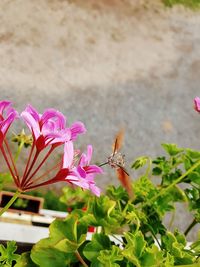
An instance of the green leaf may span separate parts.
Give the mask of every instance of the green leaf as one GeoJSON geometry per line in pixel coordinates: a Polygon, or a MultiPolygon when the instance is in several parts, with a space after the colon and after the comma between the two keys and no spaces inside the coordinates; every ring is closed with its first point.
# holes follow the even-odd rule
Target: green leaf
{"type": "Polygon", "coordinates": [[[125,248],[122,252],[122,255],[129,261],[136,265],[136,267],[142,267],[140,260],[140,258],[142,255],[144,251],[146,245],[146,241],[145,241],[143,236],[141,232],[137,232],[133,234],[129,232],[128,232],[124,234],[127,244],[125,248]]]}
{"type": "Polygon", "coordinates": [[[96,200],[94,204],[94,209],[93,207],[94,216],[97,218],[101,218],[99,219],[106,217],[104,216],[109,217],[112,211],[114,210],[116,203],[115,201],[111,200],[106,196],[102,196],[96,200]]]}
{"type": "Polygon", "coordinates": [[[190,149],[186,149],[186,153],[190,158],[195,159],[200,159],[200,152],[198,151],[197,151],[190,149]]]}
{"type": "Polygon", "coordinates": [[[25,252],[27,253],[23,253],[19,259],[18,259],[16,264],[15,267],[38,267],[38,265],[37,265],[31,260],[30,256],[30,252],[25,252]]]}
{"type": "Polygon", "coordinates": [[[58,267],[69,266],[69,265],[74,259],[74,255],[72,254],[60,251],[58,249],[52,248],[43,248],[36,246],[34,246],[31,252],[31,258],[33,261],[33,262],[42,267],[58,267]]]}
{"type": "Polygon", "coordinates": [[[121,212],[120,210],[116,208],[116,201],[109,199],[109,197],[107,196],[102,195],[101,197],[97,198],[94,199],[94,202],[90,204],[92,206],[89,208],[91,211],[91,212],[95,218],[97,225],[100,226],[104,227],[105,232],[115,232],[115,234],[117,230],[120,226],[120,223],[125,219],[121,216],[121,212]]]}
{"type": "Polygon", "coordinates": [[[49,238],[42,239],[34,246],[31,252],[31,258],[33,262],[40,265],[43,260],[46,265],[41,265],[43,267],[47,266],[50,267],[64,266],[67,264],[78,261],[75,255],[75,253],[78,249],[86,240],[87,226],[80,223],[76,214],[69,214],[65,220],[61,220],[57,219],[50,225],[50,234],[49,238]]]}
{"type": "Polygon", "coordinates": [[[91,263],[90,267],[105,267],[105,265],[101,263],[97,258],[96,260],[95,260],[91,263]]]}
{"type": "Polygon", "coordinates": [[[86,206],[89,200],[94,198],[94,196],[92,196],[88,190],[82,190],[80,187],[72,188],[68,186],[67,186],[62,189],[63,193],[64,194],[60,197],[60,201],[66,205],[70,208],[75,209],[77,208],[80,209],[86,206]]]}
{"type": "Polygon", "coordinates": [[[146,250],[143,254],[140,260],[141,261],[141,265],[142,267],[157,266],[162,266],[163,260],[163,255],[162,251],[159,250],[157,246],[153,245],[151,248],[146,248],[146,250]]]}
{"type": "Polygon", "coordinates": [[[87,244],[83,250],[83,254],[88,260],[93,261],[98,257],[99,253],[101,250],[110,249],[111,247],[111,243],[109,237],[105,235],[100,233],[101,234],[93,234],[92,239],[92,241],[87,244]]]}
{"type": "Polygon", "coordinates": [[[134,184],[134,192],[137,198],[140,199],[149,199],[153,197],[158,194],[158,189],[156,187],[146,176],[141,176],[134,184]]]}
{"type": "Polygon", "coordinates": [[[122,257],[121,250],[116,246],[112,246],[111,250],[101,250],[100,252],[100,256],[99,254],[98,259],[102,264],[103,262],[104,266],[111,267],[120,267],[120,265],[115,262],[123,261],[123,255],[122,257]]]}
{"type": "Polygon", "coordinates": [[[174,156],[184,151],[184,149],[182,148],[178,148],[176,144],[170,144],[164,143],[166,144],[161,144],[164,149],[170,156],[174,156]]]}
{"type": "Polygon", "coordinates": [[[131,167],[131,168],[136,169],[143,167],[148,161],[149,157],[145,156],[144,156],[137,158],[133,163],[131,167]]]}
{"type": "Polygon", "coordinates": [[[156,176],[160,175],[162,173],[162,169],[159,167],[154,167],[152,170],[152,174],[156,176]]]}
{"type": "Polygon", "coordinates": [[[191,172],[188,176],[188,179],[192,181],[194,183],[198,185],[200,185],[200,173],[196,171],[191,172]]]}
{"type": "Polygon", "coordinates": [[[8,243],[7,241],[7,245],[6,249],[1,243],[0,248],[0,263],[4,266],[9,267],[9,266],[11,267],[13,263],[14,262],[18,260],[20,256],[17,254],[15,254],[16,248],[17,250],[16,242],[14,241],[9,241],[8,243]]]}
{"type": "Polygon", "coordinates": [[[108,186],[107,190],[106,191],[106,195],[108,195],[111,199],[116,201],[120,201],[124,200],[126,203],[129,199],[129,197],[127,191],[121,186],[117,187],[117,188],[114,186],[108,186]]]}
{"type": "Polygon", "coordinates": [[[193,262],[193,257],[190,252],[190,251],[185,250],[185,244],[186,242],[183,236],[184,235],[182,235],[176,231],[174,236],[171,232],[167,232],[165,236],[162,237],[162,243],[166,250],[173,256],[174,256],[175,265],[188,264],[194,263],[193,262]]]}
{"type": "MultiPolygon", "coordinates": [[[[69,214],[65,220],[61,220],[57,219],[53,221],[53,222],[50,226],[50,237],[48,238],[43,239],[36,244],[39,246],[58,246],[58,248],[61,241],[61,244],[66,243],[66,248],[64,249],[71,251],[71,248],[67,246],[67,244],[73,245],[74,250],[83,243],[86,237],[87,230],[87,226],[82,225],[78,222],[78,218],[72,214],[69,214]]],[[[62,249],[60,250],[63,250],[63,246],[61,245],[62,249]]]]}

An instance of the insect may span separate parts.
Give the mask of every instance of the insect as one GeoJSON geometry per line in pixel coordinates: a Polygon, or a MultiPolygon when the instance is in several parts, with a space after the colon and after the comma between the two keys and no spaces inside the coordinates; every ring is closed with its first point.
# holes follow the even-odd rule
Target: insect
{"type": "Polygon", "coordinates": [[[99,165],[100,167],[107,164],[109,165],[116,170],[116,173],[119,180],[122,185],[127,191],[130,198],[133,198],[133,192],[131,183],[131,179],[128,173],[125,168],[125,155],[119,152],[119,151],[121,148],[123,142],[124,134],[124,130],[121,130],[116,136],[115,141],[113,145],[113,151],[111,155],[110,155],[105,163],[99,165]]]}

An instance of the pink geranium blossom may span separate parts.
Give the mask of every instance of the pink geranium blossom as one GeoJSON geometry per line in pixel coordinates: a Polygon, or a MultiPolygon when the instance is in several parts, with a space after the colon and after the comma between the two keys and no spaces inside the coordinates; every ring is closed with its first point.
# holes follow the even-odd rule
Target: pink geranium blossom
{"type": "Polygon", "coordinates": [[[34,181],[26,185],[26,190],[28,190],[32,189],[46,185],[55,183],[60,182],[65,182],[81,187],[81,188],[91,190],[95,195],[99,196],[100,194],[100,189],[95,185],[94,178],[96,174],[99,174],[103,172],[101,168],[95,165],[89,165],[90,163],[91,158],[92,154],[92,145],[88,146],[88,153],[87,155],[83,154],[82,155],[79,161],[78,166],[75,166],[75,154],[72,140],[68,142],[66,142],[64,148],[64,152],[63,163],[61,168],[53,178],[41,183],[35,184],[34,185],[34,181]]]}
{"type": "Polygon", "coordinates": [[[76,184],[80,187],[82,182],[87,183],[88,187],[87,189],[90,189],[95,195],[99,196],[100,194],[100,190],[95,184],[94,179],[95,175],[104,173],[103,172],[102,169],[96,165],[90,165],[90,163],[92,156],[93,149],[91,145],[88,145],[87,150],[87,154],[83,153],[81,156],[77,169],[79,179],[79,183],[76,184]]]}
{"type": "Polygon", "coordinates": [[[91,190],[95,195],[100,196],[100,189],[95,185],[94,178],[96,174],[102,173],[102,169],[95,165],[90,165],[92,154],[92,145],[88,146],[87,154],[82,154],[78,162],[77,158],[78,154],[74,147],[73,143],[76,139],[78,135],[84,133],[86,130],[84,124],[80,122],[75,122],[71,127],[67,127],[65,116],[60,112],[54,109],[46,109],[43,114],[39,114],[31,105],[28,105],[25,110],[21,113],[21,117],[28,127],[32,134],[32,140],[29,154],[23,173],[20,174],[17,168],[15,160],[13,158],[8,142],[4,138],[11,124],[18,115],[18,114],[12,107],[11,102],[7,101],[0,101],[0,149],[15,183],[19,191],[24,192],[46,185],[53,184],[59,182],[64,182],[81,187],[81,188],[91,190]],[[49,169],[43,173],[40,170],[55,149],[60,145],[64,145],[64,151],[59,161],[49,169]],[[46,179],[50,176],[53,178],[46,179]]]}
{"type": "Polygon", "coordinates": [[[66,120],[64,115],[60,112],[54,109],[47,109],[43,114],[39,114],[31,105],[28,105],[25,110],[21,114],[21,116],[31,131],[32,132],[35,143],[38,150],[42,150],[49,145],[56,145],[63,144],[67,141],[71,140],[75,140],[78,134],[85,133],[85,128],[82,122],[77,122],[75,123],[69,128],[66,127],[66,120]]]}

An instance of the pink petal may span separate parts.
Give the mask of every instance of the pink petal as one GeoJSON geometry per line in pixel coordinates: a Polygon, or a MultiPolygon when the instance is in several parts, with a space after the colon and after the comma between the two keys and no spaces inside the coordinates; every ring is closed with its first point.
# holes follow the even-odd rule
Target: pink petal
{"type": "Polygon", "coordinates": [[[24,110],[27,112],[35,119],[35,121],[39,122],[40,118],[40,115],[35,108],[30,105],[27,105],[26,109],[24,110]]]}
{"type": "Polygon", "coordinates": [[[16,117],[17,116],[17,112],[12,112],[14,113],[10,113],[7,118],[0,122],[0,126],[1,132],[5,135],[8,130],[8,129],[16,117]]]}
{"type": "Polygon", "coordinates": [[[96,195],[98,198],[100,196],[101,192],[100,188],[98,187],[94,184],[90,184],[90,189],[94,195],[96,195]]]}
{"type": "Polygon", "coordinates": [[[78,166],[77,169],[77,171],[80,176],[80,177],[85,178],[86,178],[86,173],[84,169],[80,166],[78,166]]]}
{"type": "Polygon", "coordinates": [[[4,101],[0,101],[0,114],[3,115],[3,113],[4,109],[10,106],[11,104],[11,102],[10,101],[2,100],[4,101]]]}
{"type": "Polygon", "coordinates": [[[66,142],[64,146],[64,153],[63,164],[63,168],[70,168],[72,166],[74,155],[74,151],[73,144],[70,140],[69,142],[66,142]]]}
{"type": "Polygon", "coordinates": [[[64,115],[60,112],[54,109],[49,109],[45,110],[45,111],[41,117],[42,124],[44,124],[48,122],[48,120],[52,120],[56,122],[57,123],[57,127],[60,129],[64,129],[66,124],[66,120],[64,115]]]}
{"type": "Polygon", "coordinates": [[[88,145],[87,148],[87,158],[88,164],[87,164],[88,166],[90,162],[92,157],[93,150],[92,145],[88,145]]]}
{"type": "Polygon", "coordinates": [[[69,175],[65,180],[75,185],[85,189],[89,189],[89,185],[87,181],[88,180],[83,179],[85,178],[81,178],[74,176],[70,175],[72,176],[69,175]]]}
{"type": "Polygon", "coordinates": [[[85,153],[82,153],[80,157],[79,164],[81,167],[87,166],[87,157],[85,153]]]}
{"type": "Polygon", "coordinates": [[[86,129],[83,123],[81,122],[76,122],[70,127],[71,133],[72,131],[72,135],[71,139],[74,140],[76,139],[79,134],[82,134],[86,132],[86,129]]]}
{"type": "Polygon", "coordinates": [[[84,167],[84,168],[87,174],[102,174],[103,172],[102,168],[101,168],[96,165],[91,165],[84,167]]]}
{"type": "Polygon", "coordinates": [[[24,110],[21,114],[21,116],[29,128],[33,133],[35,138],[37,139],[40,135],[40,130],[39,125],[37,121],[35,119],[29,112],[25,111],[24,110]]]}

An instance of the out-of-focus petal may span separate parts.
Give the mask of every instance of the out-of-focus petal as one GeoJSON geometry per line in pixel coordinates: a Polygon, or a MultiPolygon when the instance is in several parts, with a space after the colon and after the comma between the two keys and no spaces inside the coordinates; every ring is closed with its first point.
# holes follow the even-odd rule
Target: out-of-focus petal
{"type": "Polygon", "coordinates": [[[194,107],[197,112],[200,112],[200,98],[199,97],[195,97],[194,100],[194,107]]]}
{"type": "Polygon", "coordinates": [[[79,165],[77,168],[77,170],[79,174],[82,178],[86,178],[86,173],[84,169],[79,165]]]}
{"type": "Polygon", "coordinates": [[[80,187],[85,189],[89,189],[89,185],[87,181],[88,180],[86,180],[83,178],[75,176],[70,176],[70,175],[64,180],[68,181],[68,182],[80,187]]]}
{"type": "Polygon", "coordinates": [[[100,166],[94,165],[90,165],[85,167],[84,168],[88,175],[89,174],[102,174],[103,172],[102,168],[98,167],[100,166]]]}
{"type": "Polygon", "coordinates": [[[101,193],[101,191],[99,187],[98,187],[94,184],[90,184],[90,189],[94,195],[95,195],[99,197],[101,193]]]}
{"type": "Polygon", "coordinates": [[[2,116],[5,109],[6,108],[10,106],[11,104],[11,102],[10,101],[2,100],[4,101],[0,101],[0,113],[2,116]]]}
{"type": "Polygon", "coordinates": [[[88,166],[90,162],[92,157],[93,150],[92,145],[88,145],[87,148],[87,156],[88,166]]]}
{"type": "Polygon", "coordinates": [[[85,153],[82,153],[79,160],[79,164],[80,166],[84,166],[88,165],[87,162],[87,157],[85,153]]]}
{"type": "Polygon", "coordinates": [[[81,122],[76,122],[74,123],[73,123],[71,127],[70,128],[70,129],[72,133],[71,139],[74,140],[76,139],[79,134],[82,134],[86,132],[86,129],[83,123],[81,122]]]}

